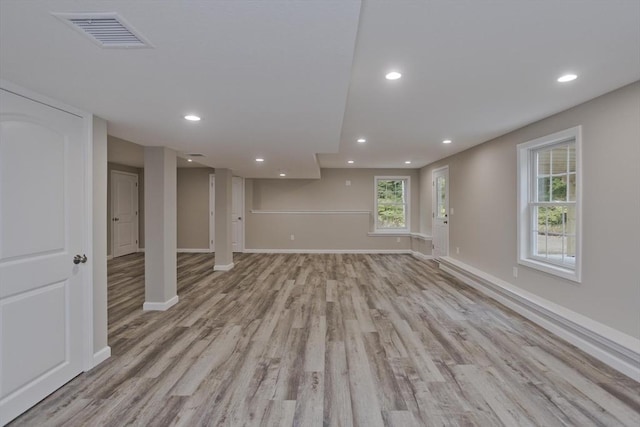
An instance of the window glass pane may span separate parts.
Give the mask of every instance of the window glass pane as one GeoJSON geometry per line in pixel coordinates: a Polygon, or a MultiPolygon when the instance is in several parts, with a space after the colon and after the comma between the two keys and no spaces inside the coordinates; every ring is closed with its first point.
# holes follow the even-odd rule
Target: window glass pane
{"type": "Polygon", "coordinates": [[[563,146],[552,148],[551,161],[552,159],[552,174],[563,174],[567,172],[567,145],[563,146]]]}
{"type": "Polygon", "coordinates": [[[547,254],[547,238],[546,234],[542,233],[537,233],[536,238],[536,243],[533,254],[535,256],[542,257],[546,258],[547,254]]]}
{"type": "Polygon", "coordinates": [[[549,150],[542,150],[537,152],[537,172],[538,176],[545,175],[549,175],[550,171],[551,151],[549,150]]]}
{"type": "Polygon", "coordinates": [[[569,164],[568,168],[568,172],[576,172],[576,158],[575,143],[571,143],[568,148],[569,164]]]}
{"type": "Polygon", "coordinates": [[[534,201],[541,202],[545,202],[550,201],[550,186],[551,178],[547,177],[542,178],[538,178],[537,195],[534,201]]]}
{"type": "Polygon", "coordinates": [[[566,213],[565,222],[565,234],[574,235],[576,234],[576,210],[575,206],[568,206],[564,208],[566,213]]]}
{"type": "Polygon", "coordinates": [[[378,228],[406,228],[405,217],[405,205],[388,205],[382,204],[378,206],[378,228]]]}
{"type": "Polygon", "coordinates": [[[576,175],[571,173],[568,177],[567,191],[568,201],[576,201],[576,175]]]}
{"type": "Polygon", "coordinates": [[[576,237],[574,236],[567,236],[566,238],[566,242],[565,263],[573,265],[575,265],[576,247],[576,237]]]}
{"type": "Polygon", "coordinates": [[[562,202],[567,200],[567,175],[559,177],[552,177],[552,191],[553,193],[552,197],[552,201],[558,201],[562,202]]]}
{"type": "Polygon", "coordinates": [[[436,189],[437,193],[436,197],[437,203],[437,208],[436,213],[438,218],[446,218],[446,195],[445,191],[446,183],[445,177],[439,176],[436,181],[436,189]]]}

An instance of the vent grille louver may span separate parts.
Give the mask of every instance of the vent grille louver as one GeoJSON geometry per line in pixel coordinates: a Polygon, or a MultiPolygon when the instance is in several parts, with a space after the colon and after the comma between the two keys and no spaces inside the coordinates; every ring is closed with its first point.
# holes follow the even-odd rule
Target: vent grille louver
{"type": "Polygon", "coordinates": [[[148,41],[144,38],[119,16],[115,13],[54,13],[53,15],[60,19],[81,33],[87,36],[95,43],[104,48],[145,48],[152,47],[148,41]]]}

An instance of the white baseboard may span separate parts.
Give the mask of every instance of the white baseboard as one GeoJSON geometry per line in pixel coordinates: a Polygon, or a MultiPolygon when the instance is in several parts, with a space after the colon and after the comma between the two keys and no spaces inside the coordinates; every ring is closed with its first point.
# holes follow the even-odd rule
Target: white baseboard
{"type": "Polygon", "coordinates": [[[211,253],[214,251],[212,251],[208,248],[178,248],[177,251],[179,253],[211,253]]]}
{"type": "Polygon", "coordinates": [[[434,259],[432,255],[427,255],[417,251],[412,251],[411,254],[415,257],[422,260],[430,260],[434,259]]]}
{"type": "Polygon", "coordinates": [[[107,261],[111,260],[113,259],[113,255],[107,255],[107,261]]]}
{"type": "Polygon", "coordinates": [[[145,252],[145,248],[138,248],[137,252],[145,252]]]}
{"type": "Polygon", "coordinates": [[[233,261],[232,263],[225,265],[214,265],[214,271],[227,271],[231,270],[234,266],[234,265],[233,261]]]}
{"type": "Polygon", "coordinates": [[[93,367],[97,366],[106,360],[111,356],[111,349],[108,345],[97,352],[96,351],[93,355],[93,367]]]}
{"type": "Polygon", "coordinates": [[[363,249],[245,249],[243,253],[258,253],[281,254],[288,254],[292,253],[297,254],[410,254],[413,252],[408,249],[383,249],[375,250],[363,249]]]}
{"type": "Polygon", "coordinates": [[[640,340],[630,336],[594,320],[525,291],[500,279],[459,261],[448,257],[440,257],[440,269],[458,278],[468,285],[476,289],[579,348],[590,355],[635,380],[640,382],[640,340]]]}
{"type": "Polygon", "coordinates": [[[174,305],[177,304],[179,299],[177,295],[165,302],[144,302],[143,307],[143,311],[165,311],[174,305]]]}

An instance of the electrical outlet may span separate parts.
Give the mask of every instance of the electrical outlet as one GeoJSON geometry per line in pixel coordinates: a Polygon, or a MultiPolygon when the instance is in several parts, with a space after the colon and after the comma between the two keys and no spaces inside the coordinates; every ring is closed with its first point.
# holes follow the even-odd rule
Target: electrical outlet
{"type": "Polygon", "coordinates": [[[458,247],[456,247],[456,254],[459,254],[460,252],[460,248],[458,247]]]}
{"type": "Polygon", "coordinates": [[[513,277],[516,278],[518,277],[518,268],[514,266],[513,269],[513,277]]]}
{"type": "Polygon", "coordinates": [[[293,241],[295,240],[295,235],[293,234],[290,235],[290,240],[293,241]]]}
{"type": "Polygon", "coordinates": [[[346,180],[345,185],[347,186],[351,186],[351,182],[350,180],[346,180]]]}
{"type": "Polygon", "coordinates": [[[397,243],[400,243],[401,242],[401,238],[399,237],[396,238],[397,243]]]}

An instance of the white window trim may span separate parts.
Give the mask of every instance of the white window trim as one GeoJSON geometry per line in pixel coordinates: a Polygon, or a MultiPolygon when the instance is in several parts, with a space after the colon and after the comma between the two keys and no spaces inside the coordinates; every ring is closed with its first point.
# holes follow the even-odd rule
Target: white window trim
{"type": "Polygon", "coordinates": [[[582,132],[581,125],[517,145],[518,169],[518,209],[517,222],[518,234],[517,252],[518,264],[522,265],[579,283],[581,282],[582,247],[582,132]],[[576,199],[575,203],[576,211],[576,260],[574,268],[566,267],[541,260],[532,256],[531,251],[532,246],[530,229],[531,221],[529,203],[534,190],[533,184],[530,180],[532,163],[531,154],[534,150],[547,146],[558,144],[569,140],[575,140],[576,160],[576,199]]]}
{"type": "Polygon", "coordinates": [[[411,204],[411,176],[374,176],[374,209],[373,214],[374,230],[375,234],[396,234],[404,232],[408,233],[411,228],[410,222],[411,204]],[[378,228],[378,201],[377,188],[378,180],[400,180],[402,179],[407,181],[405,199],[406,197],[406,227],[402,228],[378,228]]]}

